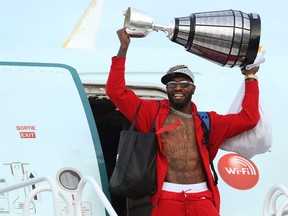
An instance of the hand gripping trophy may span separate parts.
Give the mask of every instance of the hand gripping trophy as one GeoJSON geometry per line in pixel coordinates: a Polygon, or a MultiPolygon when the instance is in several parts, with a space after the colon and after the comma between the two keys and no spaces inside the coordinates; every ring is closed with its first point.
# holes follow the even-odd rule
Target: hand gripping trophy
{"type": "Polygon", "coordinates": [[[132,37],[145,37],[152,31],[163,31],[170,40],[185,47],[186,51],[197,55],[222,66],[233,67],[238,66],[242,68],[253,63],[256,58],[259,46],[260,39],[261,25],[260,15],[253,13],[247,14],[240,11],[232,10],[215,11],[198,13],[192,13],[190,16],[174,18],[173,22],[167,26],[156,24],[150,16],[143,12],[129,7],[125,13],[124,27],[126,27],[126,32],[132,37]]]}

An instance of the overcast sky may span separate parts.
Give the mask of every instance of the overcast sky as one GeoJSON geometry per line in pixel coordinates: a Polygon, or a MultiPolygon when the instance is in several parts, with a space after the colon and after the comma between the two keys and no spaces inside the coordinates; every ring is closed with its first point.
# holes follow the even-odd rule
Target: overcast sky
{"type": "MultiPolygon", "coordinates": [[[[266,51],[266,68],[281,71],[285,70],[284,62],[287,58],[287,50],[288,46],[286,41],[287,35],[287,13],[284,0],[264,1],[258,1],[244,0],[240,1],[224,0],[219,1],[211,0],[202,1],[180,0],[176,1],[158,0],[104,0],[103,8],[96,39],[95,52],[84,52],[61,48],[64,43],[92,0],[51,0],[47,1],[41,0],[0,0],[1,4],[0,11],[1,16],[0,23],[1,28],[0,57],[1,61],[37,61],[61,63],[73,66],[80,72],[93,72],[100,71],[105,72],[109,70],[111,57],[117,53],[119,44],[116,31],[123,26],[124,19],[123,12],[129,7],[141,10],[151,15],[156,23],[169,24],[175,17],[188,16],[192,13],[229,9],[240,10],[246,13],[258,13],[261,18],[261,44],[266,51]]],[[[128,55],[127,70],[134,71],[163,71],[175,64],[182,63],[191,65],[195,71],[208,70],[235,70],[222,68],[185,51],[184,47],[170,41],[163,32],[153,32],[144,38],[133,38],[128,55]]]]}

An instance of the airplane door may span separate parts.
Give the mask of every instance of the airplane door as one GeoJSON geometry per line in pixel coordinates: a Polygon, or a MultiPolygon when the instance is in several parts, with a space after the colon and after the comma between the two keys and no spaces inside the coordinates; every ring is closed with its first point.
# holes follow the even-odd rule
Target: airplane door
{"type": "MultiPolygon", "coordinates": [[[[92,176],[109,198],[107,178],[103,156],[97,131],[91,110],[81,82],[76,70],[66,65],[56,64],[0,62],[0,92],[1,96],[0,129],[1,133],[0,140],[0,189],[29,179],[48,175],[52,177],[60,188],[64,191],[72,202],[75,197],[75,191],[82,176],[92,176]]],[[[33,189],[39,187],[42,183],[0,194],[0,214],[15,216],[23,213],[23,203],[29,192],[33,189]]],[[[82,216],[105,215],[105,210],[95,193],[88,186],[83,192],[82,201],[82,216]]],[[[36,195],[30,204],[30,215],[53,216],[53,203],[51,194],[47,192],[36,195]]],[[[60,203],[61,215],[67,215],[64,201],[60,203]]]]}

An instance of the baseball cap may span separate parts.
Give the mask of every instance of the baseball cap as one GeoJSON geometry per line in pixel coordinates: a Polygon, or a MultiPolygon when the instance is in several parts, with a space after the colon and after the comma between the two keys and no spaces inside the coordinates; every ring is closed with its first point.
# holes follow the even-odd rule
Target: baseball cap
{"type": "Polygon", "coordinates": [[[170,68],[166,73],[161,79],[161,82],[165,85],[171,80],[175,77],[183,75],[189,78],[194,84],[194,76],[192,72],[188,67],[189,66],[183,65],[177,65],[175,66],[170,68]]]}

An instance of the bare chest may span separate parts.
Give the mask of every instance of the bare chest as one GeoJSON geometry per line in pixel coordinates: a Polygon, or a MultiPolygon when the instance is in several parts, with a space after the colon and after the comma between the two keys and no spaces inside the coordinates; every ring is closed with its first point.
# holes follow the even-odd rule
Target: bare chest
{"type": "Polygon", "coordinates": [[[169,114],[164,123],[163,127],[168,127],[178,121],[179,121],[180,124],[176,127],[174,128],[170,128],[170,130],[168,130],[161,134],[161,139],[163,147],[163,150],[167,157],[177,157],[192,154],[196,152],[197,151],[198,152],[195,135],[195,127],[193,119],[181,118],[180,119],[177,115],[171,114],[169,114]]]}
{"type": "Polygon", "coordinates": [[[181,118],[179,116],[170,113],[166,119],[164,123],[163,128],[167,128],[161,135],[162,148],[165,155],[168,161],[168,169],[166,175],[165,181],[184,184],[190,184],[202,182],[206,180],[206,176],[204,170],[197,143],[196,141],[195,126],[193,119],[181,118]],[[176,127],[170,127],[178,121],[181,123],[176,127]]]}

